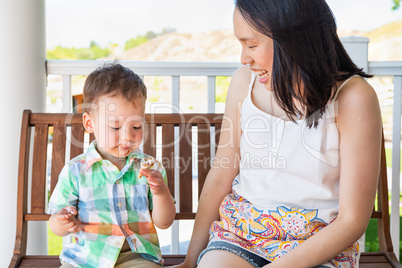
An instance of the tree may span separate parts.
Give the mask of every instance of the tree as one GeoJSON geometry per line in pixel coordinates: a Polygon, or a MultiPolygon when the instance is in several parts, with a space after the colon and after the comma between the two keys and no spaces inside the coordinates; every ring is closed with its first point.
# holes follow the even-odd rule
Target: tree
{"type": "Polygon", "coordinates": [[[127,50],[133,48],[142,44],[161,35],[170,33],[175,32],[176,32],[176,29],[172,27],[166,27],[165,29],[164,27],[160,33],[152,31],[148,31],[144,34],[146,35],[138,35],[134,38],[132,38],[126,41],[124,49],[127,50]]]}
{"type": "Polygon", "coordinates": [[[147,31],[145,35],[145,37],[149,40],[154,38],[158,36],[158,34],[152,31],[147,31]]]}
{"type": "Polygon", "coordinates": [[[161,34],[161,35],[171,33],[176,32],[176,29],[172,27],[165,27],[167,28],[163,28],[161,34]]]}
{"type": "Polygon", "coordinates": [[[91,40],[90,43],[90,47],[100,46],[95,42],[96,41],[91,40]]]}
{"type": "Polygon", "coordinates": [[[393,0],[394,4],[395,5],[391,8],[394,10],[397,10],[400,6],[400,0],[393,0]]]}
{"type": "Polygon", "coordinates": [[[127,50],[135,47],[147,42],[150,39],[147,36],[139,35],[138,34],[136,38],[132,38],[126,41],[124,49],[127,50]]]}
{"type": "Polygon", "coordinates": [[[75,60],[95,60],[100,58],[104,58],[111,54],[111,50],[108,48],[102,48],[92,40],[89,48],[81,48],[67,47],[57,46],[53,49],[47,51],[47,59],[55,59],[60,60],[64,59],[75,60]]]}

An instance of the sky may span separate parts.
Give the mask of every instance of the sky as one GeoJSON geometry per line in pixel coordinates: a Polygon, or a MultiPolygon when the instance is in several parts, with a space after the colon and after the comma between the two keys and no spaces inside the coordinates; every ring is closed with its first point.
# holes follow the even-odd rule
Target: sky
{"type": "MultiPolygon", "coordinates": [[[[92,40],[104,47],[111,43],[123,44],[127,40],[150,31],[159,32],[164,28],[170,27],[175,28],[177,32],[206,32],[221,29],[232,29],[232,17],[234,5],[234,0],[46,0],[46,29],[47,47],[52,48],[57,45],[80,47],[88,47],[92,40]]],[[[402,8],[396,11],[390,10],[393,5],[392,0],[326,0],[336,17],[338,28],[368,31],[402,18],[402,8]]]]}

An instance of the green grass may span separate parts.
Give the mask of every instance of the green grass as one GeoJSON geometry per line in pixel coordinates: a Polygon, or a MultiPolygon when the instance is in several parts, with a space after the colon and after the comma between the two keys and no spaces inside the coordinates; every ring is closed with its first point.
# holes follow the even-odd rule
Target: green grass
{"type": "Polygon", "coordinates": [[[49,225],[48,226],[48,255],[60,255],[62,248],[62,240],[63,238],[56,235],[50,230],[49,225]]]}
{"type": "MultiPolygon", "coordinates": [[[[370,221],[366,231],[365,244],[365,251],[368,252],[374,252],[379,251],[379,247],[377,231],[377,219],[370,219],[370,221]]],[[[400,241],[399,248],[400,256],[402,256],[402,229],[400,225],[400,241]]],[[[402,216],[400,219],[402,223],[402,216]]],[[[402,260],[399,261],[402,263],[402,260]]]]}

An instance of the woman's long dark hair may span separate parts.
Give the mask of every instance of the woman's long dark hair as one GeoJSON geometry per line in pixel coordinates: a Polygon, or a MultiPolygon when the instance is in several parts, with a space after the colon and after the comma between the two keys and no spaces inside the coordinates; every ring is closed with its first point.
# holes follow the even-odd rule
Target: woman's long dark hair
{"type": "Polygon", "coordinates": [[[310,128],[318,126],[318,121],[322,116],[329,101],[335,97],[337,81],[342,81],[356,74],[365,77],[371,77],[356,66],[346,52],[336,32],[336,23],[332,12],[325,0],[235,0],[236,6],[246,21],[257,31],[273,39],[274,49],[272,73],[271,81],[275,96],[280,106],[288,115],[290,119],[294,121],[293,116],[297,114],[304,114],[307,119],[307,123],[310,128]],[[303,111],[299,111],[295,105],[293,97],[302,103],[303,111]]]}

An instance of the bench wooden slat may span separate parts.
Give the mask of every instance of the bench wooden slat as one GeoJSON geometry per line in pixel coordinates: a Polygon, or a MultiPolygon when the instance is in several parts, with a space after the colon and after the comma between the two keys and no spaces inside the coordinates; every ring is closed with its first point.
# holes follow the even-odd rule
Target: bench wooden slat
{"type": "Polygon", "coordinates": [[[48,124],[39,124],[35,126],[35,130],[33,160],[32,176],[34,179],[32,180],[31,197],[31,213],[44,213],[45,207],[46,174],[47,149],[48,139],[48,124]]]}
{"type": "Polygon", "coordinates": [[[84,149],[84,134],[85,130],[83,126],[81,121],[81,123],[77,124],[75,124],[75,123],[71,125],[71,140],[70,155],[70,159],[72,159],[79,155],[83,153],[84,149]]]}
{"type": "Polygon", "coordinates": [[[42,267],[53,268],[60,267],[61,265],[60,261],[58,256],[48,256],[44,255],[38,256],[28,256],[30,255],[26,256],[22,259],[20,264],[19,267],[27,267],[31,268],[33,267],[38,268],[42,267]]]}
{"type": "Polygon", "coordinates": [[[42,213],[44,214],[36,214],[28,213],[30,214],[25,214],[24,216],[24,220],[27,221],[48,221],[50,217],[50,215],[48,214],[42,213]]]}
{"type": "MultiPolygon", "coordinates": [[[[187,114],[146,114],[144,119],[148,122],[151,122],[158,125],[165,123],[173,124],[177,125],[183,123],[191,122],[192,124],[205,123],[206,121],[212,124],[220,124],[222,120],[223,114],[211,114],[189,113],[187,114]]],[[[31,113],[30,125],[41,124],[46,124],[51,125],[55,123],[64,123],[68,125],[75,124],[82,124],[82,114],[80,113],[73,114],[57,113],[31,113]]]]}
{"type": "Polygon", "coordinates": [[[179,212],[181,213],[177,213],[175,217],[175,219],[180,220],[190,220],[195,219],[195,217],[196,213],[183,213],[179,212]]]}
{"type": "Polygon", "coordinates": [[[151,123],[147,123],[146,126],[146,134],[144,137],[145,141],[144,139],[143,151],[144,153],[154,157],[156,156],[156,130],[156,124],[151,123]]]}
{"type": "Polygon", "coordinates": [[[210,128],[210,124],[197,124],[198,131],[197,129],[198,137],[198,199],[201,195],[201,192],[207,175],[210,169],[211,157],[211,152],[210,147],[211,143],[210,128]]]}
{"type": "Polygon", "coordinates": [[[402,267],[399,263],[394,253],[392,252],[363,252],[361,255],[359,263],[359,267],[366,268],[371,268],[378,267],[382,268],[382,267],[386,268],[391,267],[402,267]]]}
{"type": "Polygon", "coordinates": [[[164,266],[171,266],[181,264],[184,260],[184,255],[178,255],[168,254],[170,255],[165,255],[163,256],[164,260],[164,266]]]}
{"type": "Polygon", "coordinates": [[[71,114],[61,113],[31,113],[30,118],[30,125],[33,126],[37,124],[45,124],[52,125],[56,123],[62,123],[70,126],[72,124],[82,124],[82,114],[75,114],[69,113],[71,114]]]}
{"type": "Polygon", "coordinates": [[[89,136],[89,143],[93,143],[91,142],[95,140],[95,137],[93,133],[90,133],[89,136]]]}
{"type": "Polygon", "coordinates": [[[217,114],[188,113],[184,114],[146,114],[145,119],[148,123],[151,122],[158,125],[163,124],[172,124],[177,125],[187,123],[194,125],[207,122],[214,125],[214,124],[221,123],[222,118],[223,114],[217,114]]]}
{"type": "Polygon", "coordinates": [[[361,254],[360,263],[373,263],[371,262],[380,263],[387,263],[387,259],[385,255],[383,253],[375,252],[366,252],[368,253],[363,253],[361,254]]]}
{"type": "Polygon", "coordinates": [[[192,155],[192,126],[189,124],[180,124],[180,135],[184,135],[180,137],[179,153],[180,187],[180,213],[192,213],[192,202],[192,161],[191,163],[192,155]]]}
{"type": "Polygon", "coordinates": [[[219,123],[220,124],[215,124],[215,152],[216,152],[218,147],[220,135],[221,129],[221,124],[219,123]]]}
{"type": "Polygon", "coordinates": [[[175,167],[174,146],[175,142],[174,125],[170,124],[162,124],[162,142],[165,146],[162,147],[162,163],[164,166],[166,170],[166,174],[168,179],[168,187],[173,197],[175,197],[175,180],[174,171],[175,167]]]}
{"type": "Polygon", "coordinates": [[[382,212],[378,211],[373,211],[371,217],[372,218],[378,218],[376,219],[381,218],[382,218],[382,212]]]}
{"type": "Polygon", "coordinates": [[[64,166],[65,162],[66,137],[65,125],[60,123],[56,123],[53,128],[53,140],[52,153],[51,176],[50,195],[52,194],[55,187],[57,183],[59,174],[64,166]]]}
{"type": "Polygon", "coordinates": [[[29,127],[29,124],[31,112],[30,110],[24,110],[22,118],[22,122],[20,138],[19,160],[18,177],[17,206],[17,212],[16,219],[17,217],[16,228],[16,235],[15,244],[12,259],[9,266],[14,267],[22,255],[23,257],[26,253],[27,239],[27,223],[24,219],[24,216],[27,212],[28,181],[29,159],[30,153],[31,131],[31,127],[29,127]]]}
{"type": "Polygon", "coordinates": [[[394,266],[390,265],[392,264],[386,263],[363,263],[358,265],[360,266],[358,267],[363,268],[393,268],[394,266]]]}
{"type": "MultiPolygon", "coordinates": [[[[379,244],[380,251],[387,252],[393,252],[392,241],[390,235],[389,211],[388,196],[387,175],[387,171],[384,141],[384,133],[382,136],[381,157],[380,168],[379,183],[377,191],[377,198],[378,206],[379,210],[383,212],[383,214],[381,218],[377,220],[379,244]]],[[[399,248],[399,245],[396,246],[399,248]]]]}

